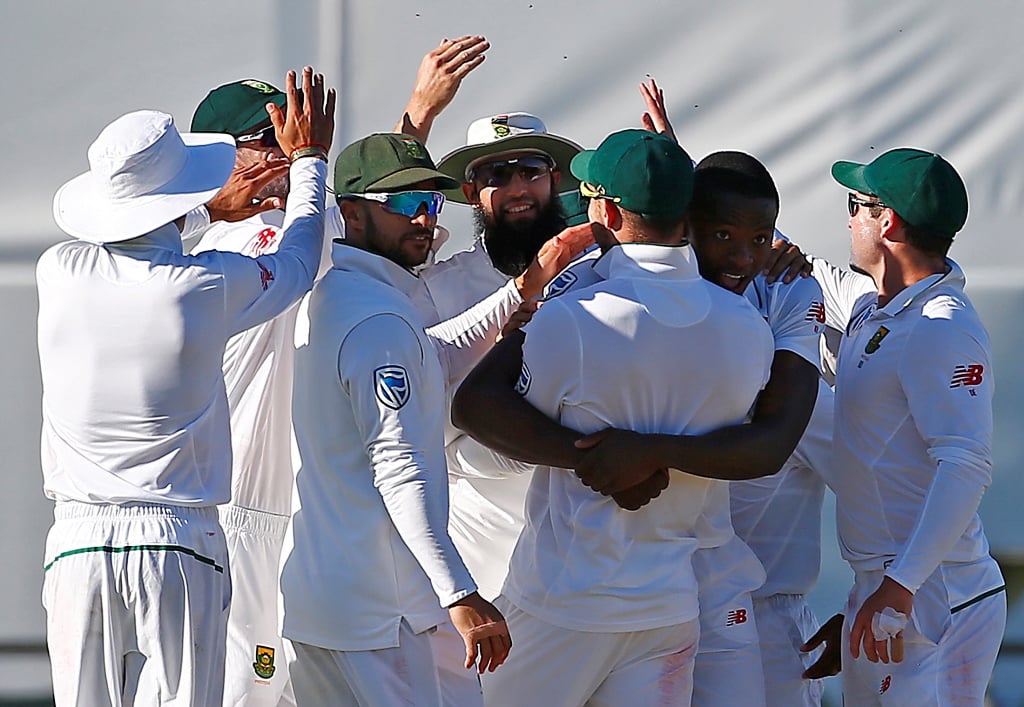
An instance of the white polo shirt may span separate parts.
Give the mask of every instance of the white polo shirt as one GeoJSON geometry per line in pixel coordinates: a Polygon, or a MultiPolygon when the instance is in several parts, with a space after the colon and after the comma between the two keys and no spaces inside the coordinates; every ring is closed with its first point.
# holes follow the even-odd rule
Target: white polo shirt
{"type": "MultiPolygon", "coordinates": [[[[769,374],[773,342],[767,326],[748,302],[700,278],[691,248],[629,244],[611,249],[593,266],[603,281],[547,301],[526,327],[523,370],[518,387],[532,405],[567,426],[587,434],[610,426],[646,433],[697,434],[743,420],[769,374]]],[[[630,632],[685,622],[697,618],[697,585],[690,559],[697,546],[696,528],[711,481],[675,471],[666,491],[639,511],[624,511],[611,499],[586,488],[570,470],[537,467],[526,502],[526,526],[515,549],[503,592],[517,607],[549,623],[577,631],[630,632]]]]}
{"type": "Polygon", "coordinates": [[[43,388],[42,465],[45,495],[53,499],[100,503],[142,502],[207,507],[230,499],[231,452],[227,398],[221,366],[227,338],[280,314],[311,286],[322,246],[325,163],[309,157],[292,164],[286,235],[279,252],[254,258],[216,251],[193,256],[183,254],[179,230],[171,223],[133,240],[102,245],[76,240],[56,244],[42,255],[36,268],[40,304],[38,336],[43,388]]]}
{"type": "Polygon", "coordinates": [[[289,527],[292,550],[284,563],[281,582],[284,599],[284,636],[294,640],[334,650],[370,650],[397,646],[402,618],[418,633],[446,619],[443,608],[477,589],[446,532],[448,509],[443,437],[444,376],[436,352],[408,295],[422,286],[415,276],[387,259],[342,243],[334,245],[334,268],[315,286],[309,302],[309,344],[297,351],[293,416],[301,463],[296,479],[297,510],[289,527]]]}
{"type": "Polygon", "coordinates": [[[843,272],[815,259],[814,270],[828,302],[837,303],[836,319],[850,313],[838,359],[835,420],[835,490],[837,498],[837,522],[842,553],[856,571],[886,570],[886,574],[913,592],[941,565],[975,562],[988,556],[988,544],[976,509],[991,480],[991,456],[993,375],[988,335],[964,290],[965,278],[959,266],[947,259],[948,273],[930,276],[905,289],[880,309],[874,292],[861,293],[843,272]]]}

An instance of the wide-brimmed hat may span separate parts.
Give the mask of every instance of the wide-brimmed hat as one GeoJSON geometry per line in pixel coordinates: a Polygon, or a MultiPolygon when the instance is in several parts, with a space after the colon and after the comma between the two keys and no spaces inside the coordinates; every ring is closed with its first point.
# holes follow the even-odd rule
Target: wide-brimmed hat
{"type": "Polygon", "coordinates": [[[968,211],[967,191],[962,179],[953,166],[938,154],[913,148],[898,148],[887,151],[868,164],[838,160],[832,167],[831,172],[836,181],[846,187],[862,193],[876,196],[909,224],[952,239],[965,223],[968,211]]]}
{"type": "Polygon", "coordinates": [[[234,139],[230,135],[211,133],[178,133],[171,116],[162,112],[145,110],[126,114],[105,127],[87,151],[91,170],[60,186],[54,198],[53,213],[58,226],[71,236],[97,243],[108,243],[132,239],[171,222],[214,197],[225,183],[233,168],[235,159],[234,139]]]}
{"type": "MultiPolygon", "coordinates": [[[[578,182],[569,172],[569,164],[574,156],[584,148],[568,139],[548,132],[542,120],[536,116],[525,112],[514,112],[481,118],[471,123],[467,131],[467,144],[445,155],[438,163],[438,169],[462,183],[467,181],[467,170],[471,167],[502,155],[523,152],[538,152],[550,156],[561,173],[558,191],[570,191],[578,188],[578,182]]],[[[465,196],[457,189],[448,194],[449,200],[467,204],[465,196]]]]}

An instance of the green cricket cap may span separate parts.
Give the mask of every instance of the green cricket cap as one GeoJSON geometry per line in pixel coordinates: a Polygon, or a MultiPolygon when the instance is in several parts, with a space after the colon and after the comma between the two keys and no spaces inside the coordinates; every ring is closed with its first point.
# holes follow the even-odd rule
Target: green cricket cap
{"type": "Polygon", "coordinates": [[[437,189],[453,189],[460,186],[460,182],[438,171],[424,145],[412,136],[396,133],[380,133],[370,135],[347,146],[336,158],[334,170],[334,192],[338,195],[357,193],[398,191],[425,180],[437,180],[437,189]]]}
{"type": "Polygon", "coordinates": [[[955,168],[938,154],[911,148],[899,148],[885,152],[868,164],[843,161],[836,162],[831,169],[832,176],[840,184],[855,191],[876,196],[888,207],[893,209],[902,219],[913,226],[952,238],[964,226],[968,211],[968,199],[965,185],[955,168]]]}
{"type": "Polygon", "coordinates": [[[595,190],[598,195],[615,200],[622,208],[647,218],[671,218],[681,216],[686,212],[692,197],[694,177],[693,162],[684,149],[671,139],[663,135],[640,129],[629,129],[609,134],[595,150],[587,150],[575,155],[570,164],[570,172],[595,190]]]}
{"type": "Polygon", "coordinates": [[[283,108],[287,105],[287,95],[269,83],[253,79],[247,79],[223,85],[210,91],[197,107],[192,119],[191,132],[211,132],[226,133],[236,138],[270,124],[270,119],[265,107],[269,103],[273,103],[283,108]]]}

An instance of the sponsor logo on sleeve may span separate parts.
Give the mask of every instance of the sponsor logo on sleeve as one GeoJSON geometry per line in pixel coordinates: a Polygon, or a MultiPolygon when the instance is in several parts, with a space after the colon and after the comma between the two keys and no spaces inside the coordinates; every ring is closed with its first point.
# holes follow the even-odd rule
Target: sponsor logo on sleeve
{"type": "Polygon", "coordinates": [[[967,388],[971,396],[976,396],[977,394],[974,388],[983,382],[984,374],[984,366],[981,364],[963,364],[955,366],[951,379],[950,388],[954,388],[963,387],[967,388]]]}
{"type": "Polygon", "coordinates": [[[545,298],[552,298],[560,295],[567,291],[577,282],[578,278],[572,271],[566,271],[561,274],[548,286],[545,298]]]}
{"type": "MultiPolygon", "coordinates": [[[[819,324],[824,324],[826,320],[825,313],[825,308],[823,302],[819,301],[815,301],[810,304],[807,313],[805,317],[805,321],[813,321],[819,324]]],[[[819,330],[819,326],[815,326],[815,332],[819,330]]]]}
{"type": "Polygon", "coordinates": [[[257,260],[257,264],[260,270],[260,279],[262,288],[265,292],[269,288],[270,284],[274,279],[274,276],[271,270],[262,263],[257,260]]]}
{"type": "Polygon", "coordinates": [[[411,391],[407,373],[404,367],[396,365],[378,367],[374,372],[374,384],[376,397],[382,404],[391,409],[397,410],[403,407],[409,400],[411,391]]]}
{"type": "Polygon", "coordinates": [[[519,394],[525,396],[529,391],[532,380],[530,371],[525,361],[522,366],[521,374],[515,385],[515,391],[519,394]]]}
{"type": "Polygon", "coordinates": [[[257,645],[255,649],[255,661],[253,664],[254,671],[257,676],[264,679],[269,679],[274,675],[276,668],[274,664],[275,658],[275,651],[272,647],[257,645]]]}

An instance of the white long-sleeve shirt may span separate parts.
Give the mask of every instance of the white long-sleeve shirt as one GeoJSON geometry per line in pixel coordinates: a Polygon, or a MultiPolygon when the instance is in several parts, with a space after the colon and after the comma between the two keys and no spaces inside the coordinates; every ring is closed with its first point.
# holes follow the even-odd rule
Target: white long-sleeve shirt
{"type": "Polygon", "coordinates": [[[293,416],[301,463],[296,478],[297,510],[288,529],[293,548],[284,564],[281,583],[284,600],[284,636],[334,650],[369,650],[397,646],[399,625],[404,618],[416,633],[444,620],[443,608],[477,589],[447,533],[448,503],[443,441],[444,375],[438,356],[410,297],[423,286],[416,277],[388,259],[344,244],[334,245],[334,267],[314,288],[309,305],[309,343],[297,351],[293,416]]]}
{"type": "Polygon", "coordinates": [[[171,223],[130,241],[100,245],[74,240],[54,245],[42,255],[36,268],[40,307],[38,338],[43,387],[42,466],[47,497],[93,503],[147,502],[191,506],[223,504],[230,498],[231,451],[227,400],[221,366],[227,339],[284,311],[311,286],[321,251],[326,163],[309,157],[293,163],[285,236],[278,253],[252,258],[233,253],[211,252],[195,256],[184,255],[179,230],[171,223]]]}
{"type": "Polygon", "coordinates": [[[991,481],[992,397],[994,384],[988,335],[964,290],[965,278],[959,266],[947,259],[950,272],[929,276],[905,289],[883,307],[877,307],[877,294],[862,281],[815,258],[814,275],[821,282],[829,315],[845,332],[839,351],[836,384],[834,489],[837,497],[837,523],[842,554],[856,570],[881,570],[903,586],[915,592],[943,563],[972,563],[988,556],[988,545],[977,510],[982,496],[991,481]]]}

